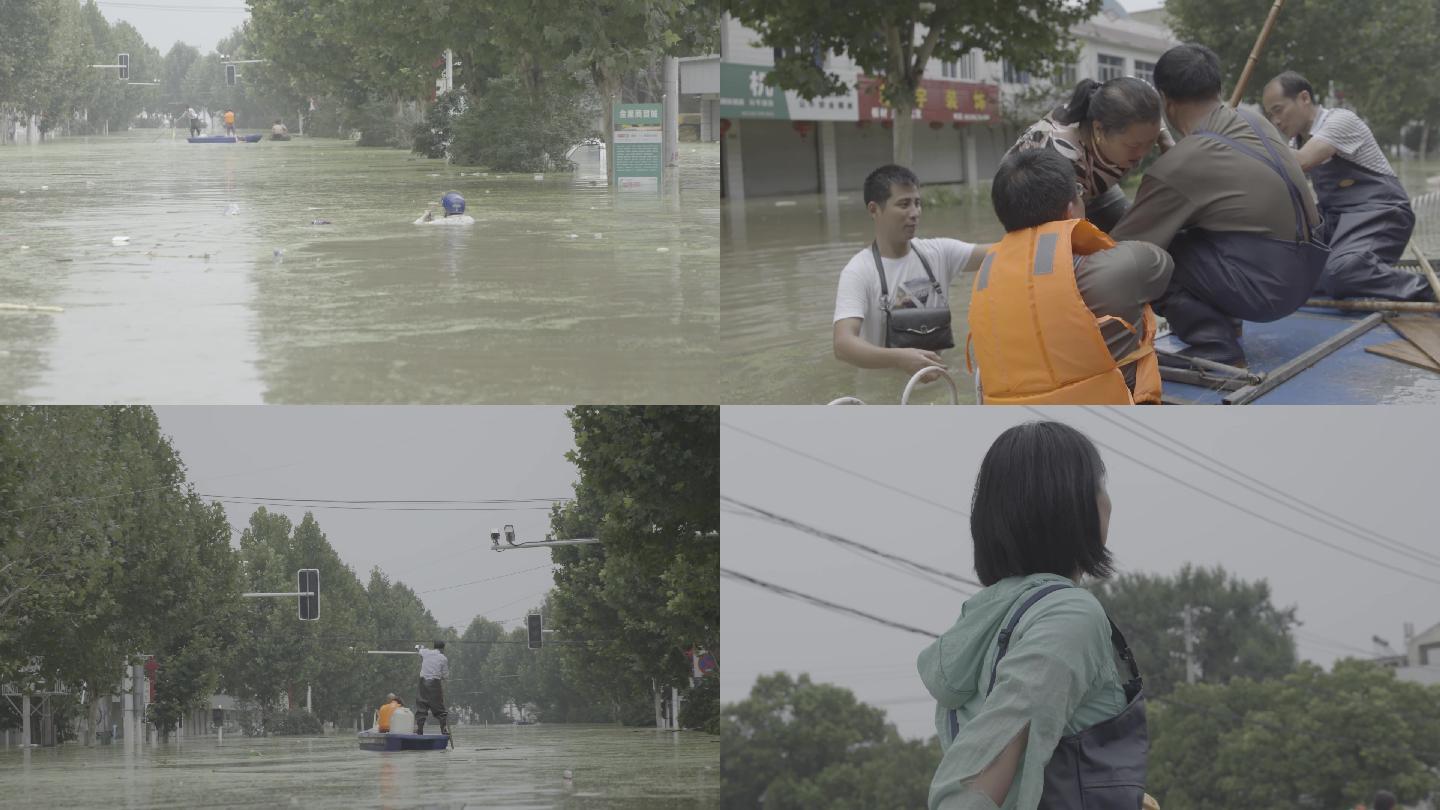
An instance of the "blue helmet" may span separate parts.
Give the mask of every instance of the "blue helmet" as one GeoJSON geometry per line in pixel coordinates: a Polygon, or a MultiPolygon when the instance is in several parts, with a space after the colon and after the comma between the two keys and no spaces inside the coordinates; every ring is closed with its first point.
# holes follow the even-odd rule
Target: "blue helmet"
{"type": "Polygon", "coordinates": [[[465,199],[458,192],[448,192],[442,197],[441,202],[447,216],[464,214],[466,206],[465,199]]]}

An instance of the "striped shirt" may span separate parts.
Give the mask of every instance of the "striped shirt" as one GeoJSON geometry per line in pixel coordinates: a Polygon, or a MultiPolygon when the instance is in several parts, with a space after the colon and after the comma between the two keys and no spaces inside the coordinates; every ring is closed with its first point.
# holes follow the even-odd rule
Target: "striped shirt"
{"type": "Polygon", "coordinates": [[[1353,111],[1342,108],[1328,108],[1320,106],[1310,129],[1310,137],[1316,138],[1334,147],[1339,156],[1374,173],[1394,177],[1395,173],[1369,128],[1353,111]]]}

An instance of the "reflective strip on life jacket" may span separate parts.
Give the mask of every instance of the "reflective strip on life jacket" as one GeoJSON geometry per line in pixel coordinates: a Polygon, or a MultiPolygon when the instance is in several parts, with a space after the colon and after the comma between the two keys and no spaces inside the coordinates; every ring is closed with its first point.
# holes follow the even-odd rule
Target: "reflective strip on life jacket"
{"type": "Polygon", "coordinates": [[[969,320],[985,404],[1125,404],[1160,401],[1160,379],[1153,347],[1155,324],[1154,315],[1146,305],[1140,348],[1118,363],[1111,355],[1099,327],[1114,316],[1097,319],[1080,295],[1074,276],[1079,257],[1116,246],[1113,240],[1086,221],[1077,219],[1050,223],[1010,233],[987,254],[973,286],[969,320]],[[1126,384],[1120,367],[1135,362],[1136,382],[1134,395],[1126,384]]]}

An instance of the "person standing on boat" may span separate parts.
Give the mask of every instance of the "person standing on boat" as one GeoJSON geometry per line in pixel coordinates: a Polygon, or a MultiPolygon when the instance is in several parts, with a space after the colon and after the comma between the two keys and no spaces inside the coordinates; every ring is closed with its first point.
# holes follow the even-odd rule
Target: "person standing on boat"
{"type": "Polygon", "coordinates": [[[939,352],[954,347],[949,292],[952,281],[963,272],[975,272],[989,245],[978,245],[950,238],[915,239],[921,211],[919,180],[909,168],[888,164],[872,171],[863,184],[864,201],[875,225],[873,242],[852,257],[841,273],[834,312],[832,342],[836,359],[861,368],[897,368],[913,374],[927,367],[945,367],[939,352]]]}
{"type": "Polygon", "coordinates": [[[1301,168],[1309,174],[1324,222],[1320,235],[1332,251],[1316,290],[1330,298],[1375,298],[1393,300],[1434,300],[1434,294],[1421,275],[1394,266],[1408,246],[1416,219],[1406,192],[1368,126],[1351,109],[1327,108],[1315,102],[1312,85],[1301,74],[1288,70],[1273,78],[1263,89],[1263,108],[1273,124],[1294,145],[1301,168]]]}
{"type": "Polygon", "coordinates": [[[1160,97],[1152,86],[1136,77],[1117,77],[1102,83],[1086,78],[1077,84],[1068,102],[1056,108],[1025,131],[1006,154],[1042,148],[1053,150],[1074,164],[1075,175],[1082,187],[1086,218],[1104,232],[1109,232],[1127,210],[1129,203],[1120,186],[1124,178],[1159,144],[1162,152],[1174,143],[1162,126],[1160,97]]]}
{"type": "Polygon", "coordinates": [[[1113,810],[1146,807],[1148,736],[1141,674],[1121,632],[1092,593],[1077,586],[1083,577],[1107,578],[1113,571],[1112,557],[1106,546],[1111,510],[1104,463],[1092,442],[1077,430],[1059,422],[1030,422],[1003,431],[986,453],[975,482],[970,519],[976,573],[984,588],[965,602],[954,625],[920,654],[917,664],[921,680],[936,702],[935,724],[944,753],[930,785],[928,805],[931,810],[1033,810],[1038,807],[1113,810]]]}
{"type": "Polygon", "coordinates": [[[232,136],[236,135],[235,128],[235,113],[231,110],[226,109],[223,119],[227,135],[232,136]]]}
{"type": "Polygon", "coordinates": [[[187,120],[191,137],[199,136],[201,130],[199,113],[192,106],[187,108],[184,116],[187,120]]]}
{"type": "Polygon", "coordinates": [[[424,727],[429,715],[433,714],[440,722],[442,735],[450,733],[447,723],[447,714],[443,693],[443,680],[449,676],[448,660],[444,653],[445,641],[435,641],[433,650],[417,646],[417,651],[421,657],[421,665],[416,706],[416,734],[423,734],[424,727]]]}
{"type": "Polygon", "coordinates": [[[1156,322],[1149,304],[1167,291],[1174,265],[1166,251],[1143,240],[1117,243],[1088,221],[1081,188],[1067,159],[1051,150],[1028,150],[1010,153],[997,169],[990,191],[996,215],[1008,233],[986,256],[974,281],[969,310],[970,337],[979,368],[981,401],[988,404],[1159,404],[1162,383],[1153,346],[1156,322]]]}
{"type": "Polygon", "coordinates": [[[1225,106],[1220,99],[1221,75],[1218,56],[1204,45],[1184,44],[1168,50],[1156,63],[1154,77],[1171,130],[1180,140],[1144,174],[1133,205],[1110,233],[1115,240],[1144,240],[1167,250],[1176,263],[1169,290],[1154,306],[1194,356],[1237,366],[1247,365],[1236,319],[1270,323],[1291,314],[1306,302],[1325,266],[1330,251],[1319,238],[1320,214],[1295,155],[1279,132],[1260,116],[1225,106]]]}

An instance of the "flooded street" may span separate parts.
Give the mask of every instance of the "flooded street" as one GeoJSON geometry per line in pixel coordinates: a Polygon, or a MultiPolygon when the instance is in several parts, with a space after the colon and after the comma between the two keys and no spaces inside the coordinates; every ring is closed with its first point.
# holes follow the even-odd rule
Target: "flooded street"
{"type": "Polygon", "coordinates": [[[714,805],[719,797],[719,737],[695,732],[675,733],[604,725],[545,725],[537,726],[462,726],[455,728],[455,749],[441,752],[372,752],[359,750],[353,736],[253,738],[229,735],[218,745],[214,737],[196,738],[133,750],[123,745],[0,751],[0,768],[6,788],[3,804],[27,807],[105,808],[276,807],[341,807],[650,808],[714,805]]]}
{"type": "Polygon", "coordinates": [[[715,347],[719,332],[718,145],[682,143],[679,179],[663,194],[608,191],[598,162],[573,173],[502,175],[452,167],[391,149],[362,149],[347,141],[316,139],[250,144],[190,144],[166,130],[137,130],[123,135],[0,149],[0,303],[61,307],[60,313],[0,310],[0,399],[22,403],[405,402],[409,403],[718,402],[715,347]],[[411,224],[449,189],[463,193],[477,224],[465,227],[411,224]]]}
{"type": "MultiPolygon", "coordinates": [[[[856,396],[870,404],[897,404],[909,376],[897,370],[857,370],[834,358],[831,340],[836,288],[841,270],[853,255],[873,238],[872,223],[858,190],[841,194],[832,205],[819,195],[751,198],[741,202],[724,201],[721,229],[724,315],[725,403],[823,404],[842,396],[856,396]]],[[[957,202],[924,207],[918,237],[955,237],[976,242],[995,241],[1004,233],[990,206],[987,186],[980,196],[960,190],[957,202]]],[[[1440,177],[1440,162],[1394,163],[1412,197],[1436,189],[1431,179],[1440,177]]],[[[971,279],[968,275],[953,287],[951,299],[957,346],[964,346],[971,279]]],[[[944,353],[958,385],[960,402],[974,401],[974,385],[966,373],[962,347],[944,353]]],[[[912,403],[949,403],[950,390],[941,383],[921,388],[910,398],[912,403]]],[[[1418,229],[1440,230],[1440,223],[1430,221],[1422,210],[1418,229]]],[[[1426,246],[1440,246],[1440,240],[1427,236],[1426,246]]]]}

